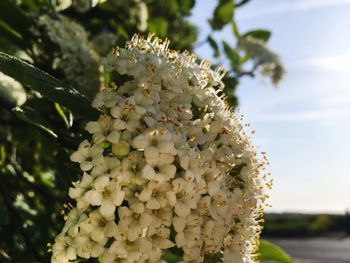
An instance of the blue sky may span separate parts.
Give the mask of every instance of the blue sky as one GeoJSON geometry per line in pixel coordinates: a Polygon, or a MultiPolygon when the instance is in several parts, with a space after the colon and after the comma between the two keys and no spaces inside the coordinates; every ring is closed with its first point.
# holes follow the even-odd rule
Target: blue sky
{"type": "MultiPolygon", "coordinates": [[[[236,10],[236,19],[241,33],[258,27],[271,30],[273,34],[269,43],[270,47],[280,54],[288,72],[285,78],[277,89],[261,79],[243,79],[238,91],[241,112],[245,117],[246,122],[251,123],[257,132],[253,138],[261,151],[267,151],[271,163],[269,169],[275,182],[270,201],[273,207],[269,211],[333,212],[341,213],[350,208],[350,127],[350,0],[252,0],[249,4],[236,10]]],[[[206,22],[217,2],[213,0],[197,0],[192,22],[200,27],[200,39],[204,39],[210,29],[206,22]]],[[[215,35],[217,39],[224,39],[230,43],[234,43],[230,27],[226,27],[222,33],[215,35]]],[[[201,58],[212,59],[210,48],[203,45],[195,51],[201,58]]]]}

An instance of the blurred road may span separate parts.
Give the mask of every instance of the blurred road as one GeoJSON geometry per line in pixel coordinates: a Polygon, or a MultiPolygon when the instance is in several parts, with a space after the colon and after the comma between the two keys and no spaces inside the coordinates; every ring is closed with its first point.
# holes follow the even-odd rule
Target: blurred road
{"type": "Polygon", "coordinates": [[[331,238],[325,238],[320,238],[290,239],[269,239],[269,240],[285,249],[295,260],[295,263],[350,263],[350,238],[343,239],[331,238]]]}

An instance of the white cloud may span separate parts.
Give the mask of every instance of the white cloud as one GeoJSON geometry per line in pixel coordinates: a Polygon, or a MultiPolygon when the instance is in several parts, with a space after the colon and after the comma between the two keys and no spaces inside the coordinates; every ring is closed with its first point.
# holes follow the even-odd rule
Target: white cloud
{"type": "Polygon", "coordinates": [[[319,103],[321,106],[328,107],[335,107],[344,106],[348,107],[350,104],[350,95],[348,94],[340,94],[342,95],[338,95],[325,98],[321,99],[319,103]]]}
{"type": "Polygon", "coordinates": [[[314,70],[325,72],[333,72],[346,73],[350,73],[350,53],[347,53],[339,55],[324,57],[314,58],[300,61],[296,63],[296,66],[300,68],[306,69],[307,68],[314,70]]]}
{"type": "Polygon", "coordinates": [[[256,116],[255,121],[258,122],[295,122],[316,121],[323,121],[324,124],[328,121],[332,121],[336,119],[349,118],[350,116],[350,109],[320,109],[318,110],[307,111],[301,112],[289,112],[279,113],[263,114],[256,116]]]}
{"type": "Polygon", "coordinates": [[[273,0],[271,5],[264,5],[268,7],[259,8],[253,11],[249,9],[244,10],[243,8],[241,12],[237,12],[238,19],[248,19],[273,15],[285,13],[290,12],[301,11],[305,11],[316,8],[336,6],[348,5],[350,4],[350,0],[295,0],[287,2],[276,4],[277,0],[273,0]]]}

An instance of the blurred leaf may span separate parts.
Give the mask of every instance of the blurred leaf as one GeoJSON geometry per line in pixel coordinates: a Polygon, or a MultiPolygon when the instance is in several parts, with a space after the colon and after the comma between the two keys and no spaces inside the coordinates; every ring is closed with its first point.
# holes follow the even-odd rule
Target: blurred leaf
{"type": "Polygon", "coordinates": [[[207,40],[210,46],[213,48],[214,52],[214,57],[219,57],[220,55],[219,47],[215,40],[210,36],[208,36],[207,40]]]}
{"type": "Polygon", "coordinates": [[[14,28],[15,30],[23,35],[28,35],[29,33],[29,29],[32,24],[32,21],[16,4],[9,0],[1,0],[0,3],[0,19],[7,23],[10,27],[14,28]]]}
{"type": "Polygon", "coordinates": [[[4,145],[0,145],[0,164],[3,165],[5,161],[6,157],[6,149],[4,145]]]}
{"type": "Polygon", "coordinates": [[[153,18],[155,19],[150,19],[148,22],[148,30],[153,33],[154,33],[159,36],[166,36],[168,29],[168,21],[163,18],[153,18]]]}
{"type": "Polygon", "coordinates": [[[2,52],[0,52],[0,71],[12,77],[24,85],[28,85],[33,89],[39,92],[50,100],[58,103],[77,113],[90,119],[98,119],[99,112],[96,109],[92,108],[88,100],[76,90],[67,86],[57,79],[45,72],[22,60],[2,52]]]}
{"type": "Polygon", "coordinates": [[[191,11],[191,10],[194,6],[195,4],[195,0],[178,0],[178,5],[182,13],[184,13],[186,15],[190,15],[191,11]]]}
{"type": "Polygon", "coordinates": [[[267,30],[264,30],[260,29],[258,30],[250,31],[246,33],[242,36],[242,38],[251,37],[261,40],[265,42],[267,42],[269,39],[271,35],[271,32],[267,30]]]}
{"type": "Polygon", "coordinates": [[[39,128],[43,130],[48,133],[55,138],[59,137],[56,134],[53,130],[51,126],[48,122],[42,115],[35,111],[31,108],[25,106],[23,107],[16,107],[12,110],[16,115],[18,117],[22,120],[39,128]]]}
{"type": "Polygon", "coordinates": [[[239,39],[240,37],[240,35],[237,24],[234,20],[231,21],[232,31],[233,33],[236,38],[239,39]]]}
{"type": "Polygon", "coordinates": [[[224,51],[226,55],[230,62],[231,67],[234,71],[239,72],[240,70],[240,57],[238,53],[234,48],[230,47],[230,46],[227,42],[223,40],[222,43],[223,43],[224,51]]]}
{"type": "Polygon", "coordinates": [[[209,22],[211,26],[214,30],[219,30],[221,29],[233,19],[234,11],[234,4],[233,0],[220,0],[218,6],[215,8],[213,17],[209,22]]]}
{"type": "Polygon", "coordinates": [[[226,76],[221,80],[225,83],[224,92],[227,98],[229,105],[234,108],[234,107],[238,106],[238,99],[236,95],[236,86],[237,86],[239,82],[237,78],[226,76]]]}
{"type": "Polygon", "coordinates": [[[20,47],[25,47],[26,45],[25,41],[24,43],[23,40],[22,35],[20,34],[3,21],[0,20],[0,34],[2,38],[7,40],[20,47]]]}
{"type": "Polygon", "coordinates": [[[275,262],[286,263],[293,263],[292,259],[291,258],[283,249],[276,245],[266,240],[261,240],[260,243],[260,247],[258,253],[260,254],[259,259],[262,260],[270,260],[275,262]]]}

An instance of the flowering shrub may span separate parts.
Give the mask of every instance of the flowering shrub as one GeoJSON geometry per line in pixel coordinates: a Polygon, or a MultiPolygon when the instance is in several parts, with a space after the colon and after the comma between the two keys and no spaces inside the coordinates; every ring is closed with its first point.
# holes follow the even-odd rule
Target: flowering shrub
{"type": "Polygon", "coordinates": [[[182,252],[182,262],[201,262],[209,258],[215,258],[216,262],[254,262],[261,228],[260,223],[265,195],[265,182],[261,175],[266,159],[260,160],[241,124],[241,117],[229,110],[222,94],[223,84],[221,80],[224,74],[221,69],[212,70],[209,63],[205,61],[197,63],[194,54],[181,53],[168,49],[169,41],[150,37],[146,39],[136,35],[125,48],[119,48],[102,60],[105,70],[123,76],[124,82],[119,87],[111,86],[98,93],[92,103],[93,107],[98,108],[102,112],[98,120],[87,122],[86,129],[92,136],[90,141],[84,140],[71,156],[71,160],[80,164],[83,176],[69,191],[69,196],[75,200],[75,205],[69,205],[65,217],[65,225],[52,247],[52,262],[66,262],[80,258],[100,257],[103,262],[160,262],[161,258],[176,247],[182,252]]]}

